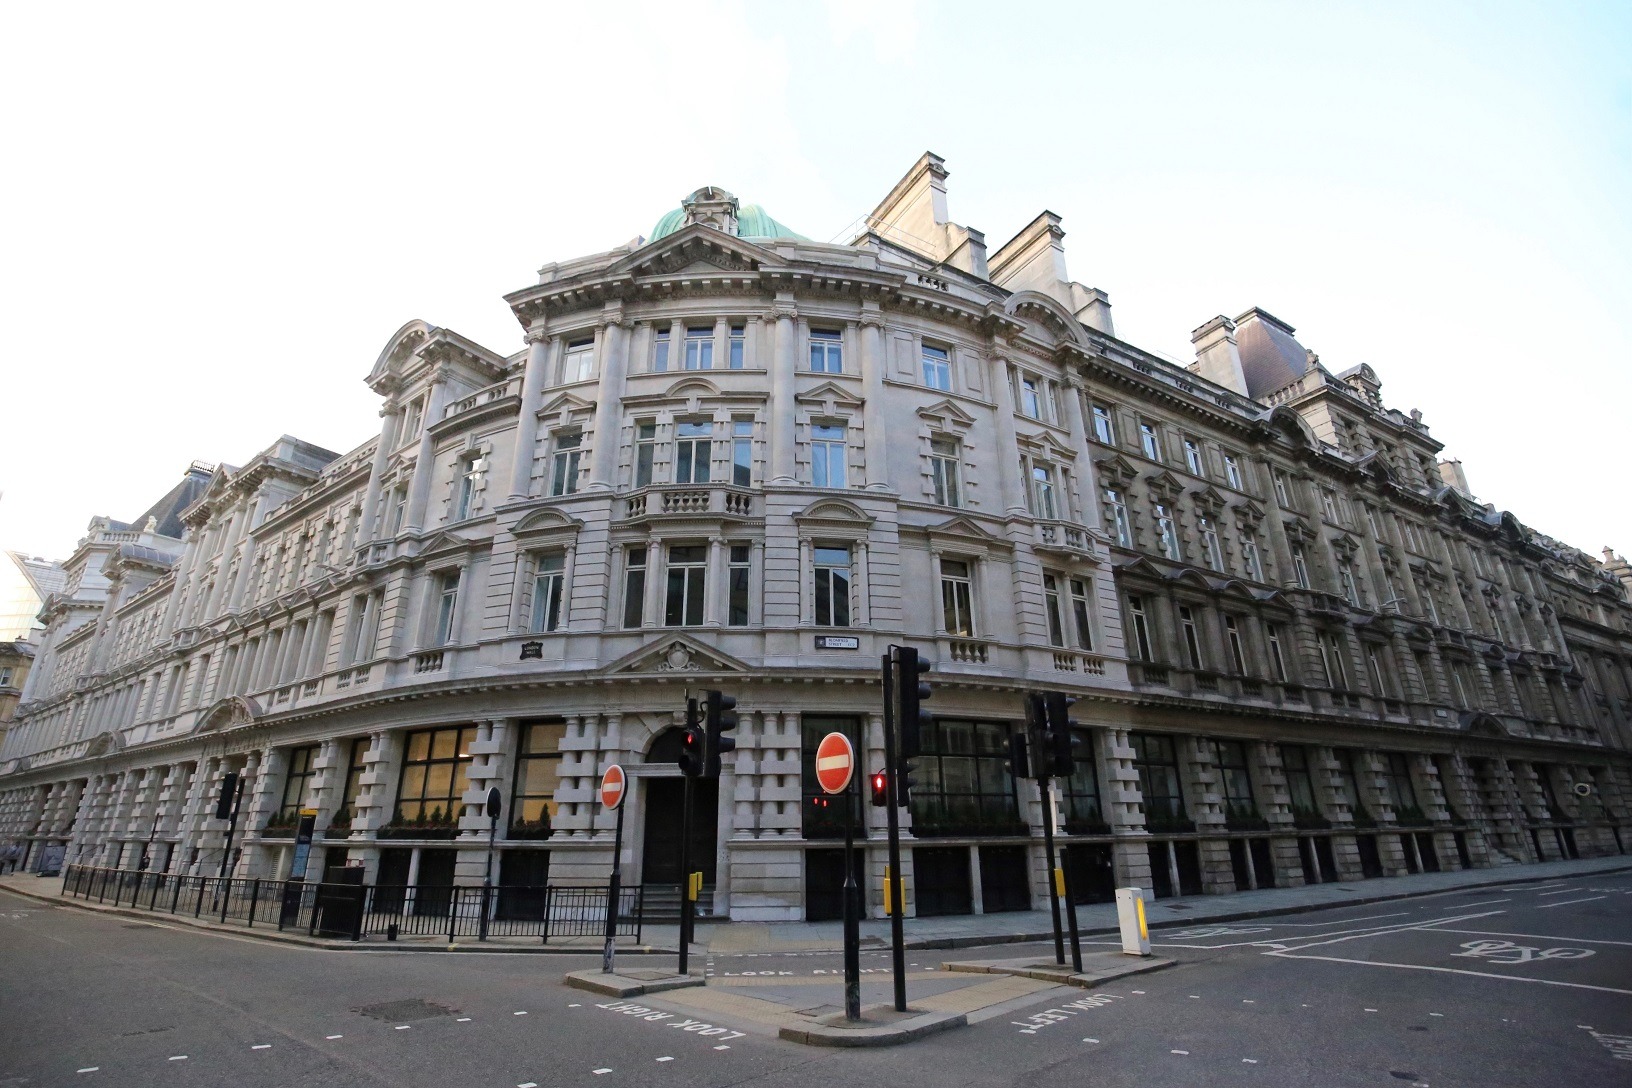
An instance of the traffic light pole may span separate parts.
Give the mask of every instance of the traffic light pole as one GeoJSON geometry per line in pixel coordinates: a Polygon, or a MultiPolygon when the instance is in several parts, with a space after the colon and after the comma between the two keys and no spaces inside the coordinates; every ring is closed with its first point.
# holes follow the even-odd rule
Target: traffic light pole
{"type": "Polygon", "coordinates": [[[1048,886],[1052,918],[1054,940],[1057,964],[1063,965],[1065,961],[1060,907],[1055,875],[1054,817],[1050,779],[1046,776],[1038,776],[1036,780],[1041,796],[1048,870],[1048,886]]]}
{"type": "Polygon", "coordinates": [[[860,779],[852,766],[852,781],[846,788],[844,864],[845,878],[843,889],[843,920],[845,995],[845,1013],[847,1021],[860,1021],[860,1006],[858,889],[854,863],[854,828],[858,806],[856,797],[860,779]]]}
{"type": "Polygon", "coordinates": [[[886,766],[888,867],[886,899],[890,906],[891,935],[894,984],[894,1006],[897,1013],[907,1010],[906,992],[903,915],[904,909],[904,882],[901,877],[900,826],[897,798],[899,758],[897,752],[895,720],[893,667],[890,652],[882,656],[883,718],[886,766]]]}
{"type": "Polygon", "coordinates": [[[1081,945],[1077,914],[1070,874],[1070,868],[1064,862],[1062,848],[1061,867],[1064,883],[1064,890],[1071,945],[1073,971],[1079,974],[1083,972],[1081,945]]]}
{"type": "Polygon", "coordinates": [[[244,785],[244,776],[240,775],[236,779],[235,788],[223,852],[223,856],[219,874],[219,878],[223,880],[227,877],[240,809],[244,785]]]}
{"type": "Polygon", "coordinates": [[[681,902],[681,913],[678,964],[678,974],[685,976],[688,972],[689,948],[691,938],[694,904],[691,898],[691,847],[693,815],[694,778],[688,775],[684,777],[682,824],[682,838],[680,854],[681,902]]]}
{"type": "MultiPolygon", "coordinates": [[[[607,915],[603,949],[603,973],[612,974],[614,967],[617,914],[620,899],[621,871],[621,848],[624,820],[624,805],[620,803],[617,809],[613,861],[613,865],[609,881],[607,915]]],[[[682,949],[681,956],[681,973],[684,973],[685,953],[682,949]]]]}

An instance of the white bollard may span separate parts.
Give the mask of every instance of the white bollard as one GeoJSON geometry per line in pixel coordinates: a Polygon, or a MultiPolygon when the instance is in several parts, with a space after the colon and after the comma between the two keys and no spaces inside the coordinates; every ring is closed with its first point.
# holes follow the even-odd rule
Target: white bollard
{"type": "Polygon", "coordinates": [[[1145,914],[1143,889],[1137,887],[1117,888],[1116,895],[1122,949],[1125,954],[1147,956],[1152,954],[1145,914]]]}

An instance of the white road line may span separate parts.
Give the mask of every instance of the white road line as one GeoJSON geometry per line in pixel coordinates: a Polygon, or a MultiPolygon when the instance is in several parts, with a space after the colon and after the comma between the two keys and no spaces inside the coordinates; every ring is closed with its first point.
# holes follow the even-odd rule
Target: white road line
{"type": "Polygon", "coordinates": [[[602,1075],[614,1071],[610,1068],[601,1068],[599,1069],[592,1070],[592,1073],[596,1075],[602,1075]]]}
{"type": "Polygon", "coordinates": [[[1549,909],[1566,905],[1570,905],[1604,899],[1608,897],[1605,895],[1599,895],[1581,899],[1565,901],[1561,901],[1541,906],[1535,909],[1549,909]]]}
{"type": "Polygon", "coordinates": [[[260,1044],[251,1046],[251,1050],[262,1050],[271,1048],[272,1044],[260,1044]]]}
{"type": "Polygon", "coordinates": [[[1444,1015],[1443,1013],[1435,1012],[1430,1012],[1428,1015],[1432,1017],[1443,1017],[1444,1015]]]}
{"type": "Polygon", "coordinates": [[[393,1029],[398,1031],[405,1030],[409,1030],[412,1025],[398,1025],[393,1029]]]}
{"type": "Polygon", "coordinates": [[[1567,938],[1548,935],[1543,935],[1489,931],[1476,931],[1461,929],[1440,928],[1440,923],[1427,923],[1423,928],[1423,932],[1439,932],[1481,936],[1522,937],[1531,939],[1555,941],[1567,941],[1573,944],[1600,944],[1627,947],[1632,947],[1632,942],[1571,937],[1567,938]]]}
{"type": "MultiPolygon", "coordinates": [[[[1441,924],[1437,922],[1415,921],[1334,936],[1321,934],[1321,939],[1305,941],[1291,946],[1293,950],[1345,942],[1380,935],[1397,933],[1410,930],[1421,930],[1427,926],[1441,924]]],[[[1471,915],[1450,917],[1439,921],[1446,923],[1493,916],[1507,912],[1497,911],[1490,911],[1471,915]]],[[[1266,955],[1282,955],[1278,950],[1262,953],[1266,955]]]]}
{"type": "Polygon", "coordinates": [[[657,1062],[669,1062],[675,1059],[671,1056],[663,1056],[656,1059],[657,1062]]]}
{"type": "Polygon", "coordinates": [[[1270,952],[1263,954],[1283,958],[1312,960],[1402,969],[1427,971],[1506,980],[1517,982],[1547,985],[1632,995],[1632,990],[1561,981],[1432,966],[1323,956],[1296,955],[1288,952],[1270,952]]]}
{"type": "Polygon", "coordinates": [[[1243,1057],[1242,1062],[1248,1064],[1258,1064],[1258,1059],[1244,1058],[1243,1057]]]}
{"type": "Polygon", "coordinates": [[[1541,893],[1538,897],[1544,897],[1555,896],[1561,894],[1567,894],[1578,889],[1572,888],[1565,888],[1563,889],[1541,893]]]}
{"type": "Polygon", "coordinates": [[[1378,1012],[1378,1009],[1374,1008],[1364,1008],[1363,1011],[1367,1013],[1374,1013],[1378,1012]]]}
{"type": "Polygon", "coordinates": [[[1083,1040],[1084,1043],[1091,1043],[1095,1044],[1099,1043],[1099,1039],[1086,1037],[1083,1040]]]}
{"type": "Polygon", "coordinates": [[[521,1011],[517,1011],[512,1014],[515,1016],[521,1016],[528,1015],[527,1011],[523,1010],[521,1011]]]}
{"type": "Polygon", "coordinates": [[[175,1056],[172,1056],[167,1060],[172,1061],[178,1061],[187,1060],[188,1056],[186,1055],[179,1055],[175,1056]]]}
{"type": "Polygon", "coordinates": [[[461,1017],[456,1019],[456,1022],[468,1022],[473,1018],[467,1017],[461,1017]]]}
{"type": "Polygon", "coordinates": [[[1465,909],[1471,907],[1481,907],[1500,903],[1511,902],[1512,898],[1503,898],[1476,903],[1456,904],[1440,908],[1441,909],[1465,909]]]}
{"type": "Polygon", "coordinates": [[[537,1088],[537,1082],[525,1082],[516,1086],[518,1088],[537,1088]]]}
{"type": "Polygon", "coordinates": [[[336,1034],[334,1035],[329,1035],[325,1037],[328,1040],[335,1040],[342,1039],[343,1035],[336,1034]]]}
{"type": "Polygon", "coordinates": [[[717,1051],[722,1051],[731,1049],[730,1045],[724,1044],[716,1045],[713,1049],[717,1051]]]}
{"type": "Polygon", "coordinates": [[[1176,1055],[1182,1055],[1189,1056],[1189,1051],[1187,1050],[1173,1049],[1169,1052],[1176,1055]]]}
{"type": "Polygon", "coordinates": [[[92,1067],[88,1067],[77,1069],[75,1073],[84,1074],[99,1071],[100,1067],[94,1066],[92,1067]]]}
{"type": "Polygon", "coordinates": [[[566,1007],[572,1008],[576,1008],[581,1007],[581,1003],[571,1003],[566,1007]]]}

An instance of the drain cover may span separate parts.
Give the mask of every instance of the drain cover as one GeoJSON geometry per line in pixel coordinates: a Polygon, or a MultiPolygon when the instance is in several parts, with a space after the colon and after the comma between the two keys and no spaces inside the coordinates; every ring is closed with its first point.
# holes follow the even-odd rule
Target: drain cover
{"type": "Polygon", "coordinates": [[[351,1011],[365,1016],[383,1021],[398,1022],[421,1020],[453,1015],[460,1010],[421,999],[404,999],[395,1001],[379,1003],[355,1008],[351,1011]]]}

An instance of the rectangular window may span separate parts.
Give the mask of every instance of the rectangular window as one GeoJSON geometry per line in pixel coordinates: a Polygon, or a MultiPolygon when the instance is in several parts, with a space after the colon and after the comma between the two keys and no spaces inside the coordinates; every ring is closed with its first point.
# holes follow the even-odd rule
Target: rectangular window
{"type": "Polygon", "coordinates": [[[1464,665],[1460,662],[1452,662],[1448,671],[1452,684],[1458,707],[1462,709],[1469,709],[1473,705],[1470,697],[1471,681],[1464,665]]]}
{"type": "Polygon", "coordinates": [[[1188,662],[1191,668],[1199,670],[1203,667],[1202,656],[1199,643],[1199,635],[1193,612],[1189,607],[1182,606],[1178,609],[1188,662]]]}
{"type": "Polygon", "coordinates": [[[1043,578],[1045,602],[1045,612],[1050,644],[1059,647],[1067,645],[1065,641],[1063,607],[1059,576],[1051,573],[1045,573],[1043,578]]]}
{"type": "Polygon", "coordinates": [[[1255,540],[1250,537],[1244,535],[1242,541],[1242,555],[1247,576],[1256,581],[1263,581],[1263,575],[1260,558],[1255,540]]]}
{"type": "Polygon", "coordinates": [[[713,327],[687,327],[685,333],[683,368],[687,370],[703,370],[712,369],[713,359],[713,327]]]}
{"type": "Polygon", "coordinates": [[[948,350],[927,344],[923,344],[921,350],[921,359],[923,382],[927,387],[944,391],[951,391],[951,372],[948,350]]]}
{"type": "Polygon", "coordinates": [[[1170,560],[1179,561],[1181,557],[1178,538],[1171,512],[1167,506],[1157,502],[1154,507],[1159,547],[1162,554],[1170,560]]]}
{"type": "Polygon", "coordinates": [[[1338,569],[1340,584],[1344,598],[1353,606],[1359,607],[1361,603],[1355,577],[1351,565],[1344,563],[1339,563],[1338,569]]]}
{"type": "Polygon", "coordinates": [[[1132,547],[1131,525],[1127,508],[1121,492],[1117,488],[1106,487],[1102,488],[1106,527],[1114,542],[1124,548],[1132,547]]]}
{"type": "Polygon", "coordinates": [[[947,634],[956,636],[971,637],[975,632],[972,609],[972,582],[970,565],[967,561],[943,559],[941,563],[941,589],[944,627],[947,634]]]}
{"type": "Polygon", "coordinates": [[[1367,643],[1365,647],[1368,666],[1371,676],[1374,694],[1381,698],[1392,698],[1394,694],[1389,679],[1390,672],[1384,659],[1382,648],[1375,644],[1367,643]]]}
{"type": "Polygon", "coordinates": [[[1147,458],[1156,461],[1160,461],[1159,441],[1155,425],[1142,421],[1139,424],[1140,444],[1141,450],[1147,458]]]}
{"type": "Polygon", "coordinates": [[[567,432],[556,434],[552,471],[551,496],[561,496],[575,493],[577,489],[581,454],[582,432],[567,432]]]}
{"type": "Polygon", "coordinates": [[[393,824],[421,827],[448,828],[456,826],[463,809],[462,797],[469,787],[468,773],[474,760],[469,750],[477,731],[475,726],[410,732],[406,737],[405,751],[393,824]]]}
{"type": "Polygon", "coordinates": [[[1381,536],[1374,509],[1368,504],[1362,503],[1362,508],[1370,535],[1374,539],[1380,540],[1381,536]]]}
{"type": "Polygon", "coordinates": [[[812,329],[810,333],[809,350],[809,370],[818,373],[843,373],[842,346],[842,333],[837,330],[812,329]]]}
{"type": "Polygon", "coordinates": [[[849,547],[829,547],[815,546],[814,551],[814,622],[816,626],[850,627],[851,583],[851,555],[849,547]]]}
{"type": "Polygon", "coordinates": [[[961,494],[959,464],[959,447],[957,441],[950,439],[932,439],[930,445],[931,466],[935,500],[937,504],[952,507],[961,507],[961,494]]]}
{"type": "Polygon", "coordinates": [[[1309,765],[1307,752],[1303,747],[1283,744],[1280,749],[1289,802],[1294,814],[1319,815],[1320,807],[1315,797],[1314,782],[1309,765]]]}
{"type": "Polygon", "coordinates": [[[670,332],[667,328],[654,330],[654,347],[652,365],[652,372],[666,372],[669,368],[670,332]]]}
{"type": "Polygon", "coordinates": [[[1094,438],[1100,443],[1106,445],[1115,445],[1116,439],[1114,417],[1110,406],[1098,403],[1093,403],[1091,409],[1094,438]]]}
{"type": "Polygon", "coordinates": [[[1090,651],[1094,649],[1092,616],[1090,604],[1090,594],[1091,580],[1074,578],[1070,582],[1073,616],[1078,647],[1083,650],[1090,651]]]}
{"type": "Polygon", "coordinates": [[[1248,672],[1238,621],[1235,616],[1226,616],[1224,620],[1228,646],[1234,671],[1237,676],[1245,676],[1248,672]]]}
{"type": "Polygon", "coordinates": [[[532,601],[530,630],[534,632],[556,631],[559,625],[564,577],[564,553],[556,552],[539,556],[537,560],[532,601]]]}
{"type": "Polygon", "coordinates": [[[752,478],[753,452],[753,421],[749,419],[737,419],[732,421],[732,484],[739,486],[750,486],[752,478]]]}
{"type": "Polygon", "coordinates": [[[1387,799],[1397,815],[1416,816],[1420,811],[1412,779],[1408,757],[1400,753],[1383,753],[1383,768],[1382,775],[1385,785],[1387,799]]]}
{"type": "Polygon", "coordinates": [[[919,784],[912,790],[911,807],[914,831],[918,836],[1024,834],[1026,829],[1016,803],[1013,777],[1009,774],[1005,752],[1009,729],[1005,723],[962,720],[938,719],[924,730],[924,749],[919,761],[919,784]]]}
{"type": "Polygon", "coordinates": [[[341,804],[330,821],[330,829],[341,829],[348,827],[362,789],[361,776],[368,768],[367,755],[371,747],[371,739],[364,737],[352,740],[349,745],[348,758],[341,797],[341,804]]]}
{"type": "Polygon", "coordinates": [[[406,508],[408,502],[409,492],[407,486],[400,486],[393,490],[390,500],[387,535],[394,535],[400,531],[404,525],[406,508]]]}
{"type": "Polygon", "coordinates": [[[1223,459],[1226,481],[1232,488],[1239,490],[1243,488],[1242,477],[1237,459],[1234,455],[1225,453],[1223,459]]]}
{"type": "Polygon", "coordinates": [[[626,550],[624,582],[623,628],[638,628],[643,624],[647,560],[647,549],[643,547],[632,547],[626,550]]]}
{"type": "Polygon", "coordinates": [[[563,382],[574,382],[588,380],[593,377],[594,353],[594,339],[583,339],[570,342],[566,348],[563,360],[563,382]]]}
{"type": "Polygon", "coordinates": [[[1350,689],[1343,659],[1343,647],[1334,634],[1324,632],[1319,635],[1319,641],[1328,687],[1345,691],[1350,689]]]}
{"type": "Polygon", "coordinates": [[[728,368],[733,369],[743,369],[745,365],[745,326],[741,325],[730,325],[728,349],[728,368]]]}
{"type": "Polygon", "coordinates": [[[474,511],[476,496],[486,463],[479,453],[475,453],[462,460],[457,489],[454,515],[452,520],[459,521],[470,517],[474,511]]]}
{"type": "Polygon", "coordinates": [[[1052,468],[1035,464],[1032,468],[1032,481],[1033,515],[1038,518],[1048,520],[1057,520],[1058,514],[1052,468]]]}
{"type": "Polygon", "coordinates": [[[1073,730],[1078,742],[1073,761],[1073,771],[1070,777],[1060,781],[1066,815],[1066,828],[1073,834],[1102,834],[1110,831],[1104,822],[1092,732],[1084,729],[1073,730]]]}
{"type": "Polygon", "coordinates": [[[360,594],[353,597],[349,622],[346,664],[355,664],[371,659],[374,653],[377,624],[378,599],[376,595],[360,594]]]}
{"type": "Polygon", "coordinates": [[[1223,568],[1222,557],[1217,533],[1210,518],[1200,516],[1198,519],[1204,563],[1211,569],[1220,572],[1223,568]]]}
{"type": "Polygon", "coordinates": [[[1285,682],[1289,679],[1282,650],[1280,636],[1280,630],[1278,625],[1271,623],[1266,625],[1266,637],[1273,676],[1277,681],[1285,682]]]}
{"type": "Polygon", "coordinates": [[[441,575],[439,579],[437,624],[432,645],[445,645],[453,642],[457,632],[456,625],[460,578],[460,573],[456,571],[441,575]]]}
{"type": "Polygon", "coordinates": [[[1128,612],[1134,638],[1134,647],[1140,661],[1153,661],[1152,647],[1148,621],[1142,597],[1132,595],[1128,596],[1128,612]]]}
{"type": "Polygon", "coordinates": [[[639,488],[649,486],[653,481],[653,477],[657,445],[657,427],[655,423],[638,423],[635,429],[635,450],[634,487],[639,488]]]}
{"type": "Polygon", "coordinates": [[[566,723],[557,721],[541,721],[523,725],[517,755],[513,790],[509,814],[509,837],[513,839],[541,839],[553,834],[553,819],[557,812],[556,792],[561,785],[562,743],[566,735],[566,723]]]}
{"type": "Polygon", "coordinates": [[[1273,485],[1278,501],[1283,508],[1291,508],[1291,502],[1288,483],[1284,474],[1279,469],[1271,468],[1271,474],[1273,485]]]}
{"type": "Polygon", "coordinates": [[[314,762],[320,749],[317,744],[293,749],[289,754],[289,769],[277,817],[281,821],[293,822],[298,819],[311,780],[315,774],[314,762]]]}
{"type": "Polygon", "coordinates": [[[847,484],[846,428],[841,425],[813,424],[811,428],[812,484],[818,487],[845,488],[847,484]]]}
{"type": "Polygon", "coordinates": [[[1321,489],[1321,495],[1322,509],[1324,516],[1328,522],[1337,523],[1339,519],[1336,504],[1336,498],[1334,493],[1328,489],[1321,489]]]}
{"type": "Polygon", "coordinates": [[[1308,570],[1302,545],[1294,542],[1289,545],[1294,571],[1295,582],[1298,588],[1309,589],[1310,585],[1308,570]]]}
{"type": "Polygon", "coordinates": [[[1134,732],[1131,737],[1135,755],[1134,764],[1143,801],[1147,825],[1153,830],[1167,830],[1187,819],[1176,751],[1172,737],[1134,732]]]}
{"type": "Polygon", "coordinates": [[[1022,377],[1020,383],[1021,409],[1024,415],[1033,419],[1042,419],[1038,389],[1038,383],[1034,378],[1022,377]]]}
{"type": "Polygon", "coordinates": [[[732,544],[729,553],[729,583],[728,626],[746,626],[749,622],[750,564],[751,546],[732,544]]]}
{"type": "Polygon", "coordinates": [[[1245,743],[1238,741],[1216,741],[1220,774],[1220,784],[1227,816],[1240,817],[1257,816],[1245,743]]]}
{"type": "Polygon", "coordinates": [[[668,548],[665,620],[666,626],[695,626],[703,623],[706,573],[707,547],[700,545],[675,545],[668,548]]]}
{"type": "Polygon", "coordinates": [[[1185,436],[1183,443],[1186,467],[1194,476],[1204,476],[1201,448],[1197,441],[1185,436]]]}
{"type": "Polygon", "coordinates": [[[418,437],[420,433],[423,420],[424,400],[420,398],[410,403],[405,412],[403,431],[398,442],[399,446],[418,437]]]}
{"type": "Polygon", "coordinates": [[[674,482],[696,484],[709,482],[712,456],[712,423],[708,421],[690,421],[676,423],[674,482]]]}

